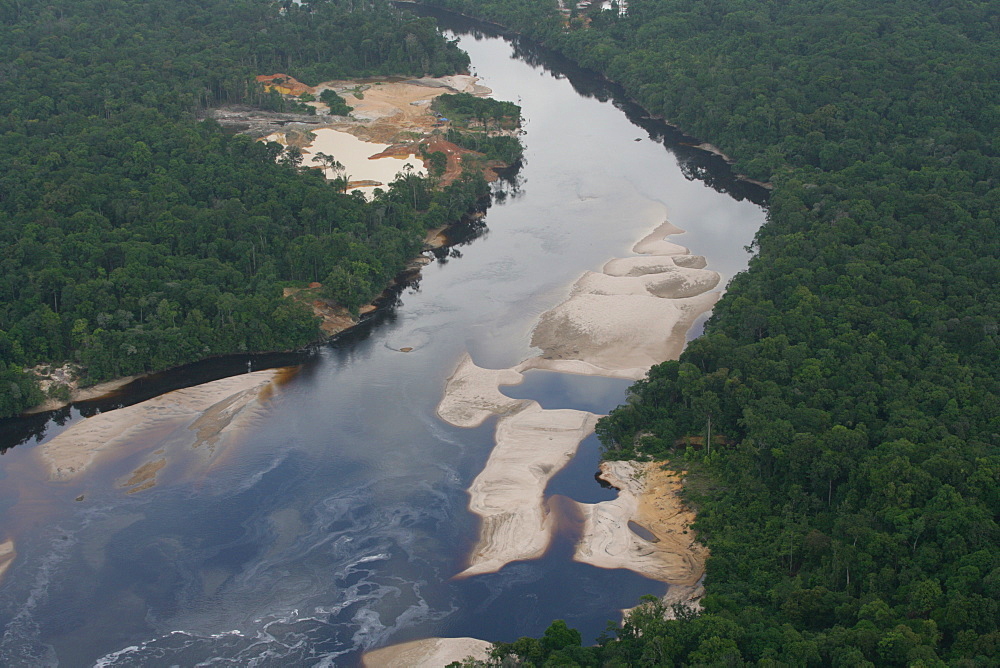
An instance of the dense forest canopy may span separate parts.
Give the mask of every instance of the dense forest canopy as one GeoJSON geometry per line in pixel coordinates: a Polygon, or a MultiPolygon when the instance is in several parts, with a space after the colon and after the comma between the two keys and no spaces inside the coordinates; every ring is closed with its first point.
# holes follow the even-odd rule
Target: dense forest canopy
{"type": "Polygon", "coordinates": [[[630,391],[629,401],[597,426],[608,457],[668,459],[690,470],[688,498],[699,509],[698,532],[710,549],[703,614],[666,621],[662,604],[649,603],[596,648],[582,648],[556,624],[543,638],[498,645],[497,656],[539,665],[994,665],[1000,650],[1000,529],[1000,369],[998,343],[1000,123],[1000,15],[995,2],[855,1],[631,0],[624,15],[599,5],[562,14],[547,0],[426,0],[514,28],[619,82],[643,106],[733,156],[738,171],[774,184],[767,222],[755,239],[749,270],[733,280],[701,337],[690,344],[680,360],[659,365],[630,391]]]}
{"type": "Polygon", "coordinates": [[[438,33],[433,20],[400,13],[385,3],[318,0],[303,4],[245,0],[0,0],[0,417],[14,415],[43,398],[22,368],[44,362],[75,361],[85,366],[88,382],[168,367],[220,353],[297,348],[317,338],[316,322],[307,308],[282,298],[282,285],[322,280],[345,306],[356,307],[373,298],[419,249],[424,230],[458,218],[488,191],[481,176],[469,175],[440,190],[411,173],[370,203],[330,186],[317,170],[298,170],[298,159],[278,146],[228,134],[212,121],[197,121],[208,107],[238,103],[281,111],[287,103],[276,93],[266,93],[255,81],[256,75],[282,72],[313,84],[339,77],[394,74],[435,75],[465,71],[469,57],[438,33]]]}

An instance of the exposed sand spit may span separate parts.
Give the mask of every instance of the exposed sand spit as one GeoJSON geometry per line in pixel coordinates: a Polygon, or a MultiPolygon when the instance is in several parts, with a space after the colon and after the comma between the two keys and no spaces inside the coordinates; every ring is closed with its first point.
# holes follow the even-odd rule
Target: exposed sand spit
{"type": "MultiPolygon", "coordinates": [[[[241,433],[260,412],[262,403],[270,394],[274,382],[283,370],[267,370],[232,377],[168,393],[144,402],[93,416],[74,425],[38,448],[42,457],[49,467],[51,480],[68,480],[85,472],[102,453],[109,452],[139,436],[150,441],[169,442],[172,449],[181,446],[204,449],[209,458],[230,439],[241,433]]],[[[141,478],[130,484],[149,482],[142,472],[136,471],[141,478]]]]}
{"type": "Polygon", "coordinates": [[[544,410],[535,402],[530,402],[525,408],[498,421],[496,432],[496,444],[483,471],[474,480],[470,489],[470,510],[482,518],[479,539],[468,568],[458,576],[465,576],[496,571],[511,561],[536,558],[542,555],[548,547],[551,536],[551,519],[544,504],[544,490],[551,477],[569,462],[583,439],[592,432],[598,416],[588,412],[573,410],[544,410]]]}
{"type": "Polygon", "coordinates": [[[587,272],[573,287],[572,294],[629,295],[652,296],[667,299],[676,299],[699,295],[712,289],[718,285],[720,277],[715,271],[680,267],[671,265],[658,272],[635,275],[616,276],[603,273],[587,272]]]}
{"type": "Polygon", "coordinates": [[[696,539],[689,526],[694,520],[694,513],[684,506],[678,495],[682,484],[680,476],[676,473],[662,470],[659,463],[651,462],[607,461],[601,464],[601,478],[621,491],[616,499],[595,504],[577,504],[585,517],[584,530],[574,558],[578,561],[603,568],[627,568],[654,579],[678,585],[694,586],[703,574],[708,551],[696,539]],[[638,532],[629,526],[630,522],[639,525],[638,532]]]}
{"type": "Polygon", "coordinates": [[[444,420],[456,426],[469,428],[479,426],[491,415],[504,415],[522,408],[529,402],[525,400],[513,399],[502,394],[499,390],[499,385],[515,385],[523,382],[523,375],[516,369],[491,370],[476,366],[469,355],[465,354],[454,372],[448,379],[445,394],[438,406],[437,413],[444,420]]]}
{"type": "Polygon", "coordinates": [[[667,221],[665,221],[636,243],[633,247],[633,252],[639,254],[666,255],[684,255],[689,253],[688,249],[668,241],[664,237],[671,235],[680,234],[685,231],[667,221]]]}
{"type": "Polygon", "coordinates": [[[486,659],[492,643],[478,639],[465,637],[466,638],[430,638],[393,645],[368,652],[362,658],[363,665],[367,668],[412,668],[419,667],[438,668],[471,656],[479,660],[486,659]]]}

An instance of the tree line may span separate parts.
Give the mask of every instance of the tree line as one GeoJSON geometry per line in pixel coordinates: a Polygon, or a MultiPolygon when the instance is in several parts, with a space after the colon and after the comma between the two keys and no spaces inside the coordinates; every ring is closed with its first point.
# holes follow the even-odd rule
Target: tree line
{"type": "Polygon", "coordinates": [[[458,219],[490,191],[481,176],[468,174],[443,190],[413,174],[404,175],[370,202],[331,186],[317,170],[304,170],[279,146],[232,135],[212,121],[198,121],[206,108],[231,102],[281,110],[286,101],[256,84],[255,75],[280,71],[314,84],[328,78],[388,74],[416,76],[465,71],[469,57],[437,32],[434,21],[401,14],[386,3],[319,0],[303,4],[220,0],[2,0],[0,6],[0,282],[0,417],[15,415],[43,398],[23,368],[41,363],[72,361],[84,366],[86,382],[163,369],[217,354],[298,348],[318,338],[317,322],[307,308],[282,298],[282,287],[320,280],[343,305],[354,308],[374,298],[419,250],[425,230],[458,219]]]}
{"type": "Polygon", "coordinates": [[[592,648],[533,639],[497,645],[494,662],[509,665],[862,665],[993,666],[1000,649],[1000,562],[998,518],[1000,511],[1000,375],[998,331],[1000,268],[997,111],[1000,100],[997,18],[994,3],[911,0],[889,3],[715,0],[632,0],[624,15],[606,9],[566,24],[550,2],[426,0],[432,4],[487,18],[523,32],[620,83],[646,109],[723,148],[743,174],[774,184],[766,222],[753,243],[749,270],[734,278],[700,338],[690,343],[679,360],[660,364],[630,390],[627,402],[597,425],[608,457],[666,459],[689,470],[686,498],[698,509],[697,531],[710,548],[703,613],[666,620],[662,604],[650,602],[592,648]]]}

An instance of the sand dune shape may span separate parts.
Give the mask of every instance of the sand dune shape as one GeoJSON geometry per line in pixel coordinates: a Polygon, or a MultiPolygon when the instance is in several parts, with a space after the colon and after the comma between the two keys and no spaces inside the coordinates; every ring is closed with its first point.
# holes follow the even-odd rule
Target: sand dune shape
{"type": "Polygon", "coordinates": [[[698,317],[713,306],[718,297],[716,293],[704,293],[696,296],[679,299],[665,299],[648,295],[621,294],[617,295],[577,294],[543,315],[532,335],[531,343],[542,350],[540,357],[546,360],[581,360],[602,369],[639,369],[639,379],[655,364],[678,356],[684,345],[686,332],[698,317]]]}

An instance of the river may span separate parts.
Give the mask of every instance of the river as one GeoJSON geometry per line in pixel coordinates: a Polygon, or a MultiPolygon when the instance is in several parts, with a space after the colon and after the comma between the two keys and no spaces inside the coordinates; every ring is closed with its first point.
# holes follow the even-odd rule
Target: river
{"type": "MultiPolygon", "coordinates": [[[[481,367],[507,368],[532,355],[531,330],[541,314],[561,302],[580,273],[629,254],[633,244],[666,218],[688,232],[670,239],[704,256],[725,282],[747,265],[746,247],[764,219],[759,189],[736,183],[721,160],[682,145],[685,138],[622,101],[614,89],[552,56],[452,24],[483,83],[524,109],[526,157],[519,174],[488,211],[485,230],[424,268],[421,279],[400,292],[397,303],[346,336],[307,354],[229,358],[193,366],[136,383],[118,397],[1,424],[0,542],[12,538],[17,555],[0,585],[0,664],[9,666],[354,665],[366,649],[428,636],[470,636],[494,641],[541,634],[553,619],[562,618],[591,642],[643,594],[663,594],[667,586],[624,570],[604,570],[571,561],[572,545],[557,539],[543,558],[510,564],[499,572],[457,580],[477,533],[477,519],[467,511],[469,483],[483,467],[492,446],[493,419],[474,429],[453,428],[434,414],[448,377],[465,352],[481,367]],[[264,407],[265,413],[222,459],[207,469],[165,468],[155,488],[128,495],[115,483],[160,444],[155,434],[139,433],[114,458],[67,482],[50,483],[37,455],[41,444],[86,416],[204,381],[261,368],[296,365],[264,407]]],[[[625,381],[533,371],[524,385],[506,389],[511,396],[538,399],[546,409],[569,407],[605,412],[624,401],[625,381]]],[[[613,495],[594,481],[598,444],[593,436],[584,442],[576,459],[550,482],[550,490],[586,502],[613,495]]]]}

